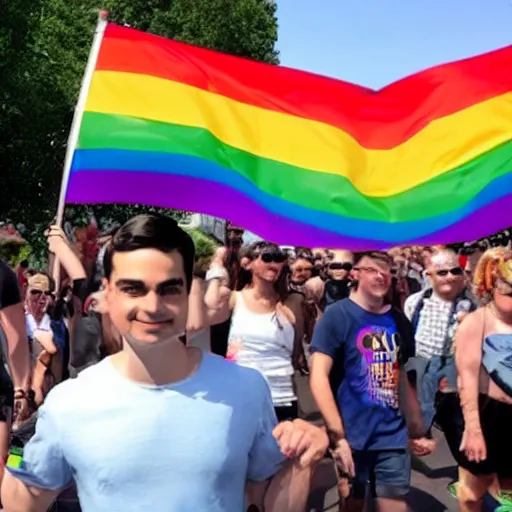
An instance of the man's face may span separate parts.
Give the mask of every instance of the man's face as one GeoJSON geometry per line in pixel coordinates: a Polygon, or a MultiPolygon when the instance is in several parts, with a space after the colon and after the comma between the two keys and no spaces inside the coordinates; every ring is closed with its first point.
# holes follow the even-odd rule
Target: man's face
{"type": "Polygon", "coordinates": [[[164,253],[155,249],[139,249],[134,251],[114,254],[112,264],[112,273],[109,280],[105,280],[105,297],[110,318],[117,330],[124,336],[135,340],[141,344],[155,344],[175,338],[185,331],[188,312],[188,297],[186,287],[186,278],[183,265],[183,258],[178,252],[164,253]]]}
{"type": "Polygon", "coordinates": [[[457,255],[447,251],[443,251],[431,257],[431,263],[428,270],[428,274],[431,280],[433,289],[437,294],[450,300],[455,299],[463,290],[466,284],[466,278],[463,270],[460,266],[457,255]]]}
{"type": "Polygon", "coordinates": [[[358,283],[358,289],[367,294],[376,298],[384,298],[388,292],[391,284],[391,268],[389,264],[383,261],[364,256],[354,268],[353,274],[358,283]]]}

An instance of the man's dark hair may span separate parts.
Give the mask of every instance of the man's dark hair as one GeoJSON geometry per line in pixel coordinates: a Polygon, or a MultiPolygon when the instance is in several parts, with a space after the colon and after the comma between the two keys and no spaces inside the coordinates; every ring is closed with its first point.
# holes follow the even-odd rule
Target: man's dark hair
{"type": "Polygon", "coordinates": [[[155,249],[165,253],[176,251],[182,256],[186,278],[187,291],[190,291],[195,258],[195,247],[192,238],[178,226],[177,222],[168,216],[157,214],[142,214],[132,218],[117,230],[105,252],[103,263],[105,277],[109,279],[113,269],[113,257],[114,253],[130,252],[140,249],[155,249]]]}
{"type": "Polygon", "coordinates": [[[390,266],[392,265],[393,261],[391,257],[388,253],[381,251],[361,251],[363,252],[358,252],[354,254],[354,267],[357,267],[358,265],[364,257],[367,257],[375,260],[380,261],[390,266]]]}

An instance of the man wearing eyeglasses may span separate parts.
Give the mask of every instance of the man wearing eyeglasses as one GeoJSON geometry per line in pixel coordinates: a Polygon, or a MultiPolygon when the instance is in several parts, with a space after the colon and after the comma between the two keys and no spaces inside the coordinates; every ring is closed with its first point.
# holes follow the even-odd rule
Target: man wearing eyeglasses
{"type": "Polygon", "coordinates": [[[453,342],[456,328],[464,316],[477,307],[476,301],[468,288],[464,270],[460,265],[458,255],[453,251],[445,249],[433,254],[427,268],[427,273],[432,287],[424,292],[411,296],[406,302],[404,309],[414,328],[416,345],[416,356],[409,363],[408,370],[416,373],[418,396],[426,425],[430,428],[436,414],[435,404],[438,392],[450,393],[457,391],[456,373],[453,355],[453,342]]]}
{"type": "Polygon", "coordinates": [[[386,253],[372,251],[356,255],[352,272],[353,290],[349,298],[339,301],[327,308],[313,335],[310,385],[313,396],[323,417],[330,437],[333,456],[343,476],[350,479],[351,491],[345,510],[352,512],[363,511],[368,490],[377,501],[377,510],[384,512],[404,512],[408,509],[405,499],[410,487],[411,467],[409,445],[416,455],[426,455],[432,451],[434,443],[426,437],[419,404],[405,374],[404,366],[407,360],[414,355],[414,340],[411,325],[400,310],[391,306],[386,299],[391,283],[391,259],[386,253]]]}

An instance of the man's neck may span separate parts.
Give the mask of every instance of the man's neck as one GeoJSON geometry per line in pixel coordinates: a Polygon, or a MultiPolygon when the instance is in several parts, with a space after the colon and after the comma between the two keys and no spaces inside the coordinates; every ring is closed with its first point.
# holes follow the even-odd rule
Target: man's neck
{"type": "Polygon", "coordinates": [[[380,314],[384,313],[390,309],[389,306],[384,304],[384,300],[381,298],[376,298],[368,296],[357,289],[350,294],[350,299],[357,304],[362,308],[368,312],[376,314],[380,314]]]}
{"type": "Polygon", "coordinates": [[[194,374],[199,367],[202,359],[202,354],[199,350],[186,348],[179,340],[174,340],[158,345],[138,347],[125,339],[122,350],[111,357],[114,367],[125,377],[131,380],[145,384],[156,385],[170,384],[184,380],[194,374]]]}
{"type": "Polygon", "coordinates": [[[453,293],[452,293],[448,295],[444,295],[439,293],[434,290],[432,294],[441,300],[447,302],[454,302],[462,293],[462,291],[454,295],[453,293]]]}

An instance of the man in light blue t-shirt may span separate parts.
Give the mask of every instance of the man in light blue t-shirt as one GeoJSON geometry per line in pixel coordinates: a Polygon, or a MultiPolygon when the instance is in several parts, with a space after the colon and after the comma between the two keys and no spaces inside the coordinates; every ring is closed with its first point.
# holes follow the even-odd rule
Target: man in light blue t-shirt
{"type": "Polygon", "coordinates": [[[285,512],[305,509],[312,469],[327,449],[327,436],[320,429],[300,420],[277,424],[267,384],[259,373],[183,345],[178,339],[185,329],[194,257],[193,241],[170,217],[143,215],[131,219],[117,232],[105,254],[105,294],[112,323],[123,336],[124,344],[121,352],[82,372],[77,379],[66,381],[51,391],[39,412],[35,435],[25,447],[21,467],[9,469],[2,484],[2,502],[9,512],[44,511],[59,492],[75,480],[83,512],[141,511],[162,512],[240,512],[244,511],[246,488],[253,502],[267,511],[285,512]]]}

